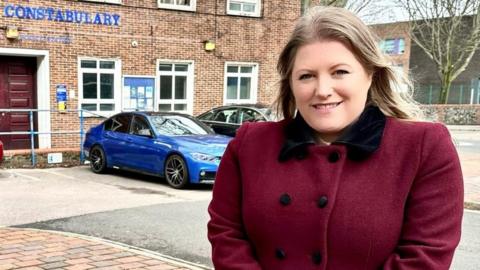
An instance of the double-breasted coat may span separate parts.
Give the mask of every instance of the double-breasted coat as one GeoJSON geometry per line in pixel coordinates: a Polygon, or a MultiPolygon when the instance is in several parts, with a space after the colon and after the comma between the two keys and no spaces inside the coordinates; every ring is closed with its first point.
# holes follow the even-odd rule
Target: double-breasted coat
{"type": "Polygon", "coordinates": [[[384,116],[377,107],[367,107],[357,122],[350,127],[340,139],[330,145],[318,145],[314,143],[312,131],[298,114],[294,120],[243,125],[227,148],[219,168],[209,209],[208,237],[212,245],[212,256],[215,269],[283,270],[332,269],[336,270],[375,269],[397,269],[440,270],[449,268],[455,248],[459,243],[463,210],[463,181],[458,157],[446,126],[436,123],[404,121],[384,116]]]}

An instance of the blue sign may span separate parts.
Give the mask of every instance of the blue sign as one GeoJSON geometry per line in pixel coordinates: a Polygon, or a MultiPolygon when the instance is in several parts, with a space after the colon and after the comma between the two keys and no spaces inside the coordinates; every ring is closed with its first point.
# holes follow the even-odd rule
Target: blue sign
{"type": "Polygon", "coordinates": [[[123,110],[141,110],[152,111],[154,104],[154,100],[155,78],[146,76],[124,76],[123,95],[123,110]]]}
{"type": "Polygon", "coordinates": [[[34,7],[18,5],[14,5],[8,4],[3,9],[3,17],[12,17],[21,19],[44,20],[59,22],[65,22],[81,24],[93,24],[98,25],[119,26],[120,20],[120,15],[116,14],[101,12],[93,13],[81,11],[66,9],[65,10],[51,7],[34,7]]]}
{"type": "Polygon", "coordinates": [[[57,102],[66,102],[67,100],[67,88],[65,84],[60,84],[56,86],[56,96],[57,102]]]}

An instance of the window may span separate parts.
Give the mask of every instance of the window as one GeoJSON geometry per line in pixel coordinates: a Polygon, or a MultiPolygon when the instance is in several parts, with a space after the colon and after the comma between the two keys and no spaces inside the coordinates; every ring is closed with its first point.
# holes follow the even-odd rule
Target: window
{"type": "Polygon", "coordinates": [[[247,122],[251,122],[266,121],[262,114],[254,110],[250,109],[242,109],[240,115],[240,122],[242,123],[247,122]]]}
{"type": "Polygon", "coordinates": [[[226,63],[225,89],[224,96],[224,103],[227,104],[250,103],[255,103],[257,96],[257,88],[258,68],[258,64],[246,63],[226,63]]]}
{"type": "Polygon", "coordinates": [[[158,0],[158,7],[160,8],[171,9],[182,10],[191,11],[195,11],[196,9],[196,0],[158,0]]]}
{"type": "Polygon", "coordinates": [[[111,131],[123,133],[128,133],[129,131],[129,127],[131,119],[131,115],[121,114],[106,121],[104,125],[104,129],[107,131],[111,131]]]}
{"type": "Polygon", "coordinates": [[[82,0],[84,1],[93,2],[97,2],[108,3],[121,4],[122,2],[122,0],[82,0]]]}
{"type": "Polygon", "coordinates": [[[158,65],[159,88],[157,101],[158,105],[157,104],[158,111],[172,111],[188,113],[192,114],[193,108],[193,64],[190,62],[164,62],[160,61],[158,65]]]}
{"type": "Polygon", "coordinates": [[[381,41],[380,44],[380,49],[381,49],[383,53],[391,55],[399,54],[403,54],[405,51],[405,42],[404,38],[397,38],[395,39],[386,39],[381,41]]]}
{"type": "Polygon", "coordinates": [[[135,135],[144,136],[148,137],[152,136],[152,131],[151,133],[150,127],[146,119],[140,116],[135,116],[132,123],[131,133],[135,135]]]}
{"type": "Polygon", "coordinates": [[[120,64],[119,60],[84,59],[80,59],[79,64],[79,104],[81,109],[104,114],[107,115],[118,110],[118,106],[120,99],[118,90],[120,89],[120,64]]]}
{"type": "Polygon", "coordinates": [[[234,15],[247,16],[260,17],[261,4],[261,0],[227,0],[227,14],[234,15]]]}

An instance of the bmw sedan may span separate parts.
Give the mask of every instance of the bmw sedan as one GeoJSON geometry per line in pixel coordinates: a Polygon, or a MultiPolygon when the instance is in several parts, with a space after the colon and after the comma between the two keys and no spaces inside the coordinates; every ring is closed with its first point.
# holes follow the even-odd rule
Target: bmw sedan
{"type": "Polygon", "coordinates": [[[208,125],[217,133],[229,136],[235,136],[237,129],[245,122],[274,121],[276,120],[275,115],[266,105],[258,104],[240,104],[238,105],[230,105],[217,107],[203,113],[197,117],[199,120],[208,125]]]}
{"type": "Polygon", "coordinates": [[[175,188],[182,188],[191,183],[213,183],[220,160],[231,137],[216,135],[209,127],[189,115],[174,113],[140,112],[127,112],[113,116],[88,131],[83,146],[83,151],[90,163],[91,170],[96,173],[102,173],[111,168],[122,169],[160,176],[165,178],[169,185],[175,188]]]}

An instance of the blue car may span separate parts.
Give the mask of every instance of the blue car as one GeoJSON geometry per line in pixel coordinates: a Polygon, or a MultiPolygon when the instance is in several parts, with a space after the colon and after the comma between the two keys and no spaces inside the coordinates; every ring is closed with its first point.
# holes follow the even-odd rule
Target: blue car
{"type": "Polygon", "coordinates": [[[223,135],[217,135],[207,126],[191,116],[175,113],[141,112],[129,112],[115,115],[109,118],[102,123],[90,129],[87,133],[83,148],[84,154],[90,162],[91,170],[96,173],[103,173],[110,168],[122,169],[161,176],[167,180],[168,184],[175,188],[182,188],[191,183],[213,183],[220,160],[231,138],[223,135]]]}

